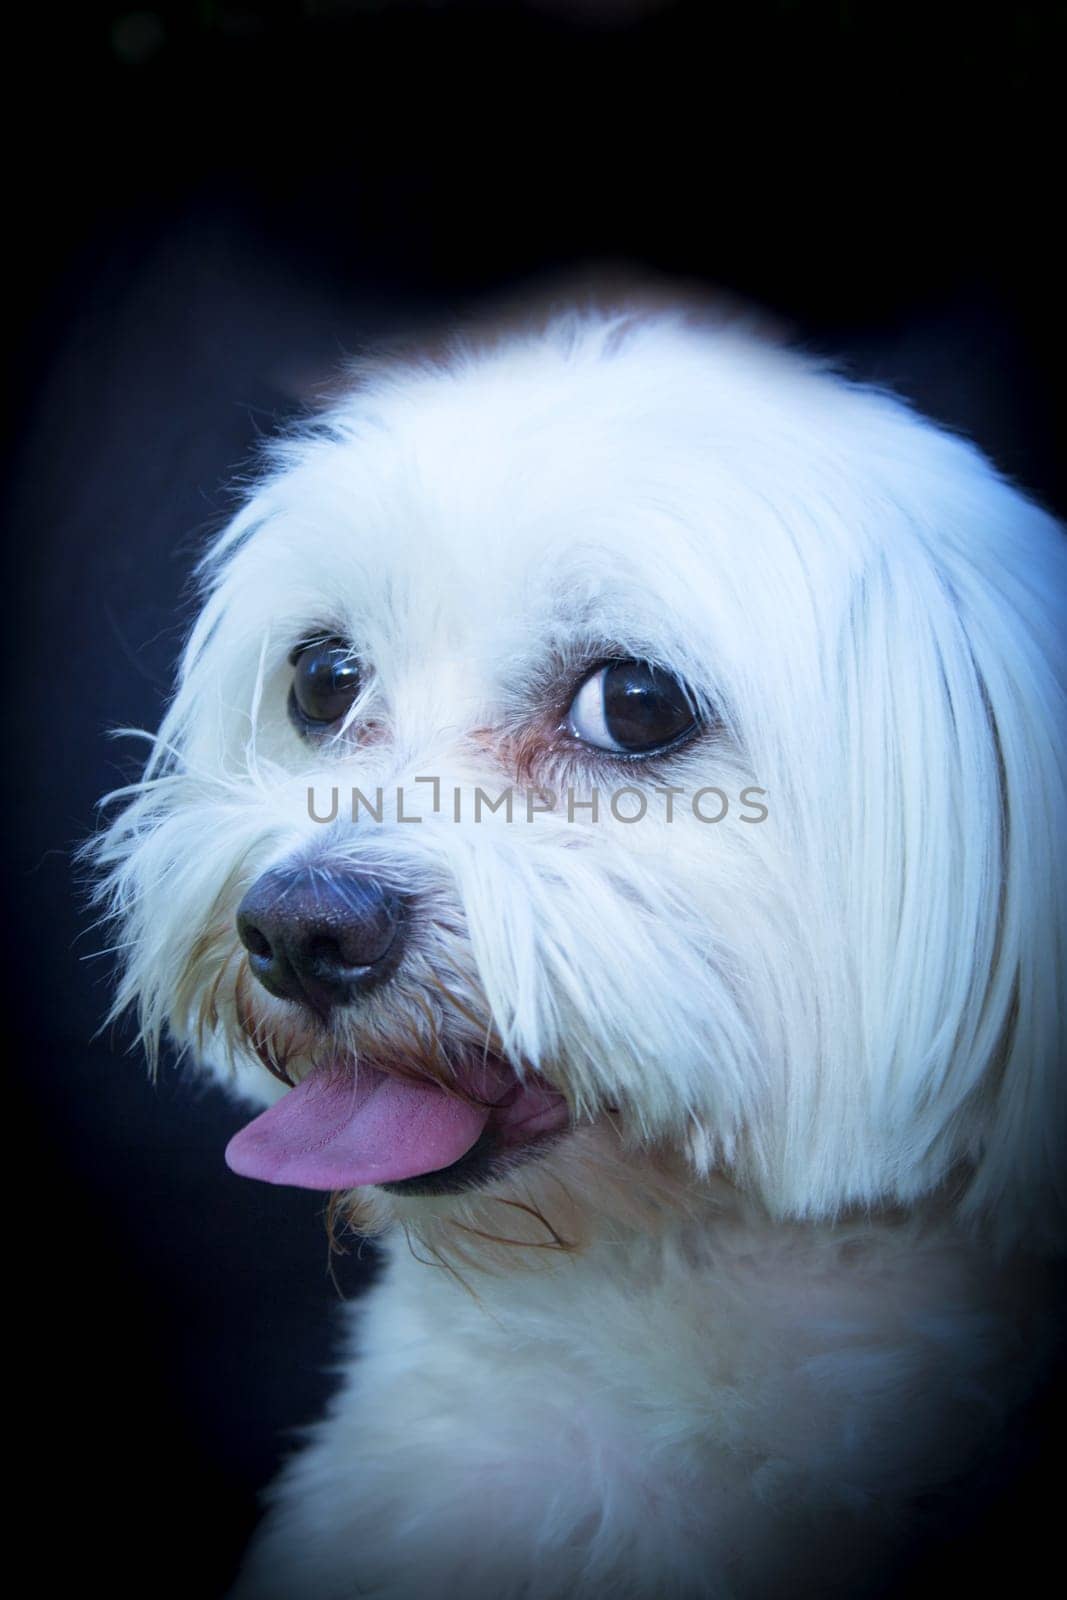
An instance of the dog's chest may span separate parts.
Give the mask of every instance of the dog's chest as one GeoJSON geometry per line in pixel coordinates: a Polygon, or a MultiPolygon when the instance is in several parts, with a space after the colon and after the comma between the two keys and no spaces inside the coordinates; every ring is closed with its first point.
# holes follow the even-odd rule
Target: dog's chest
{"type": "Polygon", "coordinates": [[[918,1492],[956,1471],[991,1418],[991,1395],[1005,1404],[1004,1365],[1024,1366],[1000,1319],[975,1300],[967,1273],[952,1252],[893,1247],[845,1270],[839,1242],[783,1238],[769,1243],[736,1239],[713,1256],[680,1241],[613,1243],[526,1273],[473,1275],[468,1289],[448,1273],[413,1259],[400,1239],[379,1287],[356,1310],[353,1356],[330,1415],[286,1476],[279,1529],[301,1527],[300,1558],[323,1600],[349,1600],[354,1570],[363,1593],[400,1600],[422,1592],[500,1600],[555,1600],[575,1592],[689,1600],[779,1592],[810,1561],[824,1593],[848,1592],[854,1557],[891,1547],[918,1492]]]}

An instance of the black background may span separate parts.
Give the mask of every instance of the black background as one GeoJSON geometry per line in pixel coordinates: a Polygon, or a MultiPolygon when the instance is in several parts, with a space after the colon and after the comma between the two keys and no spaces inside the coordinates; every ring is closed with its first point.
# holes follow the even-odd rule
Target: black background
{"type": "MultiPolygon", "coordinates": [[[[11,598],[5,631],[7,1099],[9,1317],[28,1337],[9,1367],[10,1413],[27,1410],[25,1536],[45,1588],[103,1581],[113,1594],[222,1593],[290,1432],[322,1407],[337,1296],[358,1293],[371,1259],[328,1262],[319,1197],[240,1182],[222,1167],[221,1148],[241,1116],[171,1068],[152,1088],[128,1033],[94,1035],[108,1006],[109,961],[77,895],[69,851],[92,830],[95,798],[136,770],[136,754],[104,737],[114,725],[154,726],[190,607],[187,578],[194,552],[227,515],[234,475],[340,357],[478,308],[487,295],[543,284],[579,265],[667,274],[755,299],[860,375],[895,384],[937,416],[972,433],[1008,472],[1062,513],[1067,499],[1054,422],[1064,355],[1057,222],[1064,35],[1062,8],[756,1],[733,10],[709,3],[319,4],[38,7],[5,25],[5,304],[10,355],[7,534],[11,598]]],[[[1040,1465],[996,1516],[923,1564],[925,1582],[959,1581],[1006,1552],[1020,1584],[1038,1558],[1040,1465]]]]}

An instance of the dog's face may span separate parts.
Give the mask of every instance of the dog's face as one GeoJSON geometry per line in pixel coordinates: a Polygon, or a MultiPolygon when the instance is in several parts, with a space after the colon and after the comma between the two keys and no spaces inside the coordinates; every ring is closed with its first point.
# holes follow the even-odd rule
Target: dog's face
{"type": "Polygon", "coordinates": [[[149,1042],[165,1027],[252,1098],[277,1103],[231,1146],[232,1165],[255,1176],[333,1189],[375,1184],[401,1203],[486,1185],[504,1191],[599,1127],[624,1159],[669,1149],[702,1174],[718,1169],[783,1214],[833,1213],[853,1203],[906,1202],[963,1172],[972,1204],[1023,1217],[1023,1193],[1043,1195],[1058,1025],[1056,979],[1065,895],[1054,842],[1065,802],[1055,743],[1064,672],[1055,614],[1064,564],[1059,531],[971,452],[897,406],[741,336],[660,320],[575,320],[444,364],[371,373],[321,423],[279,449],[272,472],[205,562],[207,594],[151,768],[102,845],[129,949],[122,1003],[137,999],[149,1042]]]}

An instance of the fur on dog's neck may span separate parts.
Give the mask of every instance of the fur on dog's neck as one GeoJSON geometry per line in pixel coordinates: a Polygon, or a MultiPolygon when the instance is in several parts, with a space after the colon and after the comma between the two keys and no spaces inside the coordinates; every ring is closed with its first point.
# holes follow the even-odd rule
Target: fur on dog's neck
{"type": "Polygon", "coordinates": [[[330,1209],[331,1235],[339,1242],[346,1228],[366,1237],[402,1232],[417,1255],[465,1280],[470,1274],[504,1276],[545,1268],[547,1257],[581,1258],[618,1247],[677,1249],[696,1271],[712,1267],[723,1240],[746,1238],[752,1250],[767,1244],[776,1253],[787,1238],[797,1245],[817,1238],[851,1258],[882,1240],[894,1250],[923,1250],[933,1238],[942,1246],[984,1255],[993,1248],[977,1229],[958,1220],[957,1205],[967,1174],[956,1174],[918,1206],[860,1207],[830,1219],[774,1218],[764,1205],[721,1171],[696,1178],[688,1155],[663,1144],[636,1150],[627,1144],[614,1118],[607,1116],[572,1132],[541,1158],[519,1164],[490,1184],[455,1194],[410,1196],[364,1188],[336,1198],[330,1209]]]}

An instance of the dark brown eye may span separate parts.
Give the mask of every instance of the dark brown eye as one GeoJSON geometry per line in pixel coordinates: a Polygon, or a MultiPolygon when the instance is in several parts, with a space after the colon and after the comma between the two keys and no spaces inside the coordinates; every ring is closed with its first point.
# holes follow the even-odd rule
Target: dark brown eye
{"type": "Polygon", "coordinates": [[[359,665],[349,644],[340,638],[329,638],[299,647],[293,658],[295,667],[289,702],[290,716],[300,732],[328,726],[343,719],[358,696],[361,684],[359,665]]]}
{"type": "Polygon", "coordinates": [[[609,663],[591,674],[576,693],[567,717],[571,733],[594,748],[621,754],[645,754],[670,746],[696,727],[697,717],[691,695],[684,684],[670,674],[655,667],[633,660],[609,663]]]}

